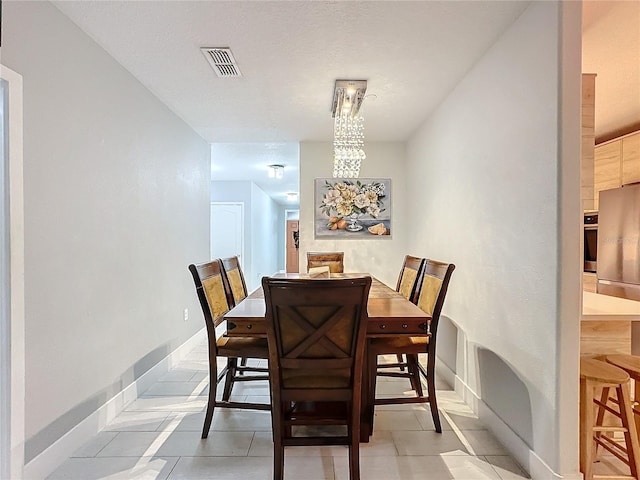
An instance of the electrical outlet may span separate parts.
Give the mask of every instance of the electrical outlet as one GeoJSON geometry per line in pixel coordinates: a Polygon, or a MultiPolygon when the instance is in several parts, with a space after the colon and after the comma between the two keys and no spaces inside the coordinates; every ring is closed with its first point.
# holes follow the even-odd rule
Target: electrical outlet
{"type": "Polygon", "coordinates": [[[185,307],[183,314],[185,323],[187,320],[188,322],[189,314],[187,307],[186,309],[185,307]]]}

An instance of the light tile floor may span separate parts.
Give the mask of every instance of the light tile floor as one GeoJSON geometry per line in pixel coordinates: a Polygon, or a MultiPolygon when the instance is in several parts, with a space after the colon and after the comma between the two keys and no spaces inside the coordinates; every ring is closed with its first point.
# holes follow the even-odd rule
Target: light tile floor
{"type": "MultiPolygon", "coordinates": [[[[196,347],[188,357],[124,410],[118,417],[50,475],[47,480],[133,480],[193,480],[202,479],[225,480],[272,480],[272,449],[270,414],[266,411],[216,409],[209,438],[204,440],[200,438],[208,389],[206,344],[196,347]]],[[[513,480],[529,477],[476,418],[472,412],[446,384],[438,382],[438,398],[443,428],[442,434],[435,433],[428,405],[418,404],[381,406],[377,408],[372,440],[361,446],[361,479],[368,480],[458,479],[463,480],[513,480]]],[[[348,480],[347,447],[288,447],[285,456],[285,479],[290,480],[348,480]]],[[[269,402],[267,382],[250,382],[234,386],[234,397],[269,402]]],[[[408,382],[403,379],[381,378],[377,395],[391,395],[408,390],[408,382]]]]}

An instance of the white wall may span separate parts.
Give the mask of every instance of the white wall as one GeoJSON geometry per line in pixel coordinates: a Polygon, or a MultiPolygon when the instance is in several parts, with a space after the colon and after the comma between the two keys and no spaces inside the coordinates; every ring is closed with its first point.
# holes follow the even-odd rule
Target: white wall
{"type": "Polygon", "coordinates": [[[281,207],[274,202],[267,194],[254,183],[249,181],[212,181],[211,186],[211,202],[241,202],[245,204],[244,240],[245,260],[242,266],[248,289],[252,290],[260,286],[261,275],[269,275],[283,268],[281,264],[282,255],[281,250],[284,237],[279,219],[281,207]]]}
{"type": "Polygon", "coordinates": [[[202,319],[187,265],[208,255],[208,226],[210,147],[113,59],[48,2],[3,2],[2,62],[24,77],[24,182],[26,326],[26,462],[34,458],[101,405],[202,328],[202,319]],[[190,321],[183,322],[183,308],[192,311],[190,321]]]}
{"type": "MultiPolygon", "coordinates": [[[[559,343],[557,336],[561,298],[558,293],[560,204],[559,185],[559,136],[560,128],[559,7],[557,2],[534,2],[474,67],[437,110],[413,136],[408,145],[406,194],[412,201],[406,203],[408,218],[413,219],[407,247],[412,253],[457,264],[444,308],[443,325],[455,334],[457,390],[478,409],[480,415],[535,478],[551,478],[555,473],[576,474],[577,426],[574,422],[575,443],[569,447],[559,445],[558,414],[559,343]],[[564,471],[557,456],[564,447],[574,464],[564,471]]],[[[579,151],[574,149],[572,157],[565,159],[574,175],[575,217],[579,218],[579,151]]],[[[447,365],[451,368],[451,352],[443,352],[447,365]]],[[[579,311],[574,307],[572,322],[577,325],[579,311]]],[[[577,371],[573,372],[573,393],[577,388],[577,371]]],[[[577,127],[579,103],[572,121],[577,127]]],[[[572,340],[574,353],[577,357],[577,337],[572,340]]],[[[573,90],[579,92],[579,84],[573,83],[573,90]]]]}
{"type": "Polygon", "coordinates": [[[405,255],[412,252],[407,251],[407,233],[411,221],[407,211],[407,204],[404,190],[406,182],[405,167],[405,144],[398,142],[367,142],[364,149],[367,157],[362,163],[360,178],[391,178],[392,237],[336,240],[314,238],[314,178],[331,178],[333,169],[333,144],[328,142],[301,142],[300,149],[300,271],[306,271],[306,252],[311,251],[345,251],[344,267],[346,272],[368,272],[385,283],[394,287],[405,255]]]}
{"type": "Polygon", "coordinates": [[[279,270],[278,265],[278,257],[282,250],[282,226],[278,222],[279,206],[261,189],[256,185],[252,183],[252,196],[251,215],[253,228],[252,235],[252,265],[250,278],[246,279],[248,283],[248,288],[254,289],[260,286],[262,276],[271,275],[279,270]]]}

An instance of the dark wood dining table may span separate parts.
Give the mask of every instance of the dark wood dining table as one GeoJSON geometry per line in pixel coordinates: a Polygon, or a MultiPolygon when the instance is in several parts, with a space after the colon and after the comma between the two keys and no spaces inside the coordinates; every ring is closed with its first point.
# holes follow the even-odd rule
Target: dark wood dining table
{"type": "MultiPolygon", "coordinates": [[[[427,324],[431,317],[396,291],[367,273],[331,273],[331,278],[347,278],[368,275],[372,277],[372,282],[367,306],[368,316],[367,339],[390,335],[417,335],[424,334],[427,329],[427,324]]],[[[226,336],[256,337],[266,337],[264,318],[266,307],[261,286],[239,303],[225,315],[227,325],[226,336]]],[[[375,401],[375,392],[369,388],[369,370],[378,368],[367,363],[365,353],[365,371],[363,372],[360,441],[368,442],[373,429],[373,413],[375,401]]],[[[309,278],[309,274],[289,273],[279,273],[272,276],[279,278],[309,278]]]]}

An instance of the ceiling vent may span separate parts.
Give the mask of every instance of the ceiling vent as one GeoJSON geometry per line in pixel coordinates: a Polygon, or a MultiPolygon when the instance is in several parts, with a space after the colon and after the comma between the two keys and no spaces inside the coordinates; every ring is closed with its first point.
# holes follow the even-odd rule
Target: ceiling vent
{"type": "Polygon", "coordinates": [[[214,70],[218,77],[241,77],[242,75],[237,65],[230,48],[207,47],[205,48],[201,48],[201,50],[214,70]]]}

